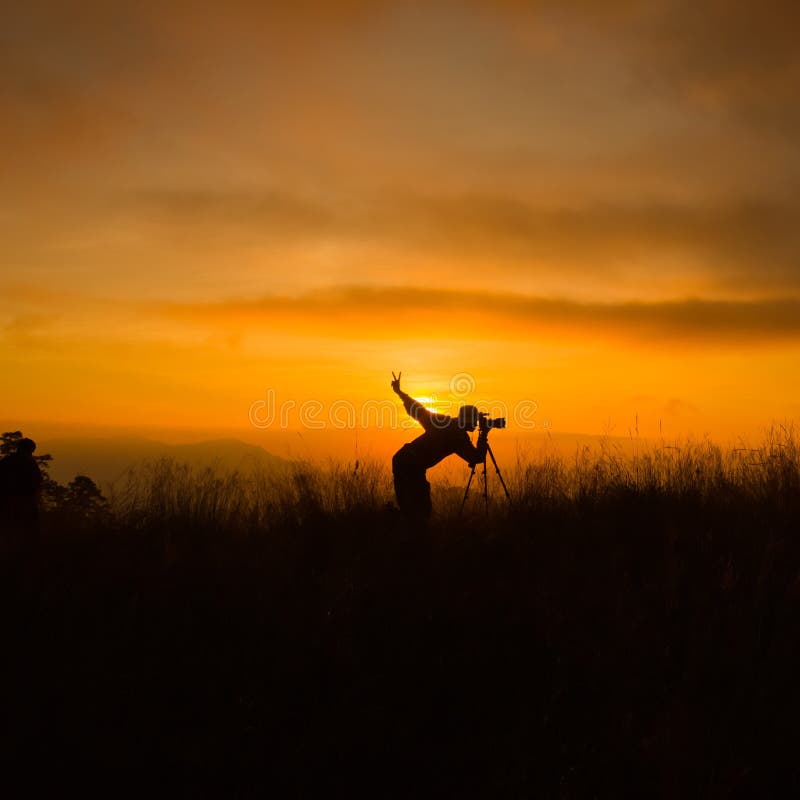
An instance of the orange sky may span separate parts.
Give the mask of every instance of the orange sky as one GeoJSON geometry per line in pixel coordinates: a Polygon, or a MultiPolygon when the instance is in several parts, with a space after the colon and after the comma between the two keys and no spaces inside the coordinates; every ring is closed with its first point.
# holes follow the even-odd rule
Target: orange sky
{"type": "Polygon", "coordinates": [[[554,2],[431,2],[159,3],[33,2],[7,10],[0,33],[0,242],[0,418],[22,422],[239,432],[258,437],[247,419],[250,406],[272,389],[279,401],[334,403],[389,399],[390,370],[403,370],[407,391],[443,402],[455,400],[535,401],[539,430],[626,433],[638,413],[640,432],[751,434],[772,420],[800,416],[800,150],[800,56],[795,41],[799,12],[790,2],[554,2]],[[450,397],[450,378],[461,372],[474,376],[475,391],[450,397]]]}

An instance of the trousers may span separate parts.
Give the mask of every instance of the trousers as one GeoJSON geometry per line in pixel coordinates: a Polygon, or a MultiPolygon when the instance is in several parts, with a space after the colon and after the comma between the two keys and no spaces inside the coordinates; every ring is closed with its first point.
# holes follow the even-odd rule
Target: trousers
{"type": "Polygon", "coordinates": [[[430,483],[426,480],[426,469],[407,460],[398,452],[393,458],[392,464],[395,492],[398,505],[402,513],[414,521],[426,522],[430,516],[432,508],[430,493],[430,483]]]}

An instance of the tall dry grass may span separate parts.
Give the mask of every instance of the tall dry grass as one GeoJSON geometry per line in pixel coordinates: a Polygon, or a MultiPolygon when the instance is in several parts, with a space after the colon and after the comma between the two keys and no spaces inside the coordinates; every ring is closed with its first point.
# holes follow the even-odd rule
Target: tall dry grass
{"type": "Polygon", "coordinates": [[[393,797],[784,797],[800,791],[797,747],[800,586],[800,510],[798,438],[789,426],[778,426],[756,448],[723,448],[709,441],[633,442],[625,451],[609,440],[564,459],[547,452],[505,470],[514,501],[507,505],[489,465],[491,504],[485,514],[479,484],[461,517],[462,483],[441,480],[434,483],[435,518],[425,535],[410,535],[398,514],[385,509],[393,493],[387,466],[295,463],[277,471],[199,469],[164,460],[143,465],[113,487],[112,513],[92,520],[46,515],[39,545],[25,565],[3,564],[0,610],[6,657],[0,664],[0,764],[26,763],[34,776],[44,763],[123,768],[127,775],[159,763],[179,774],[181,793],[208,797],[209,777],[223,775],[226,796],[346,796],[355,793],[393,797]]]}
{"type": "MultiPolygon", "coordinates": [[[[571,458],[545,452],[534,458],[520,459],[503,473],[512,496],[512,505],[507,505],[491,462],[487,468],[493,520],[504,515],[624,503],[626,499],[678,504],[687,502],[723,505],[731,501],[754,505],[795,506],[800,494],[800,439],[791,425],[771,427],[758,447],[723,447],[708,439],[665,442],[637,442],[627,451],[610,440],[601,440],[597,446],[578,448],[571,458]]],[[[392,478],[387,465],[373,461],[359,464],[296,462],[280,468],[223,472],[213,466],[200,468],[163,459],[134,468],[112,487],[109,500],[117,522],[136,527],[177,525],[202,530],[248,532],[290,527],[325,518],[357,517],[380,512],[393,502],[392,478]]],[[[436,522],[446,525],[459,520],[464,486],[449,478],[433,485],[436,522]]],[[[465,508],[466,516],[476,521],[483,514],[483,473],[479,466],[465,508]]]]}
{"type": "Polygon", "coordinates": [[[196,467],[166,459],[144,463],[129,471],[111,487],[109,495],[113,513],[118,521],[135,527],[166,526],[177,523],[195,528],[244,532],[252,530],[264,530],[300,524],[312,519],[374,510],[386,502],[389,480],[385,467],[376,463],[359,464],[357,468],[333,462],[323,466],[301,461],[276,469],[251,468],[245,471],[221,471],[212,466],[196,467]]]}

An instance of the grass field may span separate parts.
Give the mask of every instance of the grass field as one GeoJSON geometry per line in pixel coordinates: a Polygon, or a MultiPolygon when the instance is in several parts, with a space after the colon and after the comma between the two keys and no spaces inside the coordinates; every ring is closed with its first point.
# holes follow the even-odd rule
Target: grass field
{"type": "Polygon", "coordinates": [[[381,465],[296,465],[270,473],[222,474],[165,461],[145,465],[113,488],[110,513],[46,512],[38,547],[3,565],[2,757],[5,764],[48,763],[47,775],[112,766],[139,778],[157,767],[167,768],[177,791],[190,796],[350,796],[363,787],[374,797],[718,797],[791,796],[800,790],[797,748],[800,588],[800,441],[790,428],[778,427],[757,448],[724,451],[709,442],[642,445],[633,456],[605,447],[566,459],[547,456],[506,468],[513,506],[494,492],[487,516],[477,491],[460,518],[461,486],[434,486],[435,516],[428,531],[408,530],[386,503],[391,496],[390,475],[381,465]]]}

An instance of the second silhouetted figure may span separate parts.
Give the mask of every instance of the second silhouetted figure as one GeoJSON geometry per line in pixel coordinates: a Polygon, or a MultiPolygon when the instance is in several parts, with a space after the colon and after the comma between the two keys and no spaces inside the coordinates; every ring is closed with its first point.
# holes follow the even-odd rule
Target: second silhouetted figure
{"type": "Polygon", "coordinates": [[[35,547],[35,541],[39,531],[39,516],[38,507],[43,478],[41,471],[33,454],[36,448],[35,441],[23,437],[17,442],[16,451],[0,460],[0,536],[9,540],[7,546],[13,551],[35,547]]]}
{"type": "Polygon", "coordinates": [[[424,428],[424,433],[400,449],[393,457],[392,465],[396,498],[401,511],[409,520],[424,524],[431,513],[430,485],[426,477],[426,470],[452,454],[457,454],[471,466],[483,462],[486,457],[488,442],[488,428],[481,427],[476,446],[472,444],[468,433],[474,431],[480,422],[481,416],[477,408],[471,405],[462,406],[455,418],[430,412],[420,403],[400,389],[400,374],[395,377],[393,372],[392,389],[402,400],[407,413],[424,428]]]}

